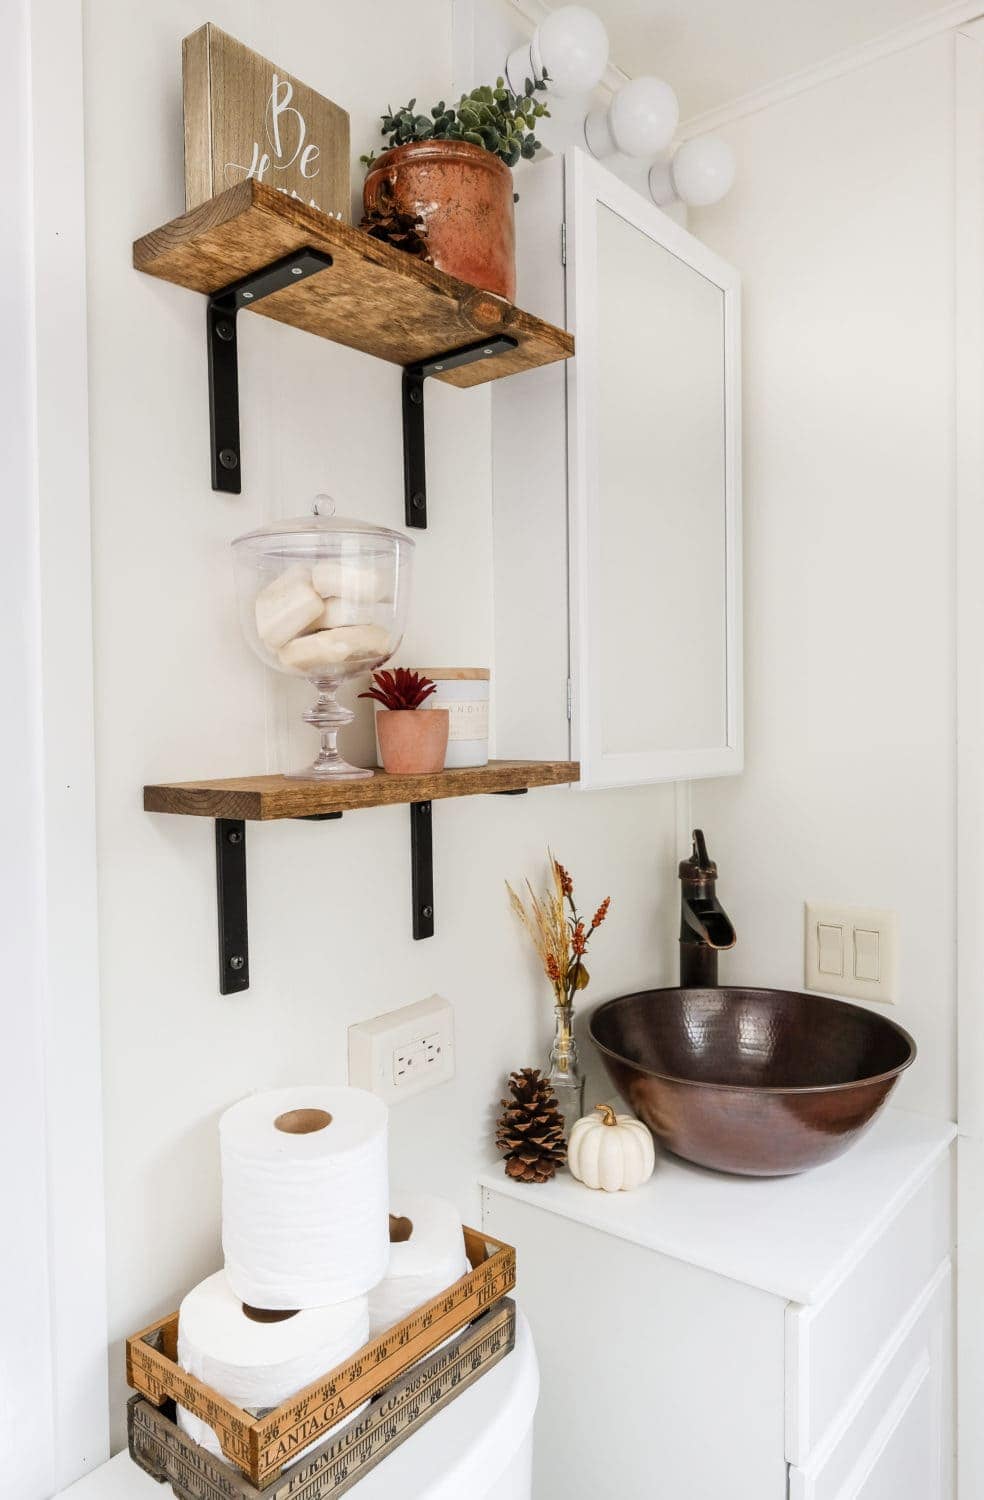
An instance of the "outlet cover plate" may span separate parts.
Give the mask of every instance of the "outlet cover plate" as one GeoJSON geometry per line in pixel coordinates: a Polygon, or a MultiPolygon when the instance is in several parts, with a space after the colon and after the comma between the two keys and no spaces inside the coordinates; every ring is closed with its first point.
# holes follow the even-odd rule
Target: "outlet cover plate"
{"type": "Polygon", "coordinates": [[[437,994],[427,999],[349,1027],[349,1084],[372,1092],[390,1105],[452,1079],[454,1075],[454,1041],[453,1012],[450,1003],[437,994]]]}
{"type": "Polygon", "coordinates": [[[848,907],[808,900],[805,904],[805,932],[804,981],[806,989],[857,1000],[893,1003],[897,1000],[897,917],[893,910],[848,907]]]}

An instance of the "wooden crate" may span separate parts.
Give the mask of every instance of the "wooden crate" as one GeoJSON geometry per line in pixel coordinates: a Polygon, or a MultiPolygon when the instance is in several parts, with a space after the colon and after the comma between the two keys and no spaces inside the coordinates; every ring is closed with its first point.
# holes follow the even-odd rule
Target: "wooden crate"
{"type": "Polygon", "coordinates": [[[128,1406],[129,1451],[135,1463],[160,1482],[169,1482],[178,1500],[337,1500],[371,1469],[505,1356],[515,1343],[515,1304],[507,1297],[463,1330],[450,1343],[409,1369],[371,1402],[366,1410],[296,1463],[287,1474],[258,1490],[248,1479],[198,1446],[177,1427],[172,1403],[161,1411],[141,1396],[132,1397],[128,1406]]]}
{"type": "Polygon", "coordinates": [[[259,1418],[231,1402],[182,1369],[177,1362],[178,1313],[163,1318],[126,1340],[128,1384],[157,1407],[171,1399],[204,1420],[216,1433],[224,1456],[258,1487],[266,1486],[295,1455],[406,1373],[408,1369],[505,1297],[515,1286],[516,1262],[513,1248],[468,1228],[464,1230],[465,1248],[471,1270],[456,1283],[283,1404],[259,1418]]]}

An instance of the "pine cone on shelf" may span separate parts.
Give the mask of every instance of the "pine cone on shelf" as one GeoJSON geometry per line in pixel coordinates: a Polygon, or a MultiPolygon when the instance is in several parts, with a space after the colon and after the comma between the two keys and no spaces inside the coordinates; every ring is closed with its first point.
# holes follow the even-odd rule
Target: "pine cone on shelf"
{"type": "Polygon", "coordinates": [[[432,260],[426,244],[426,229],[423,223],[412,214],[403,212],[392,206],[384,209],[374,208],[361,219],[360,228],[369,235],[428,263],[432,260]]]}
{"type": "Polygon", "coordinates": [[[536,1069],[526,1068],[510,1074],[509,1085],[511,1098],[501,1100],[503,1111],[497,1124],[496,1145],[506,1158],[505,1167],[507,1175],[524,1182],[543,1183],[550,1180],[566,1158],[566,1148],[562,1118],[550,1082],[536,1069]]]}

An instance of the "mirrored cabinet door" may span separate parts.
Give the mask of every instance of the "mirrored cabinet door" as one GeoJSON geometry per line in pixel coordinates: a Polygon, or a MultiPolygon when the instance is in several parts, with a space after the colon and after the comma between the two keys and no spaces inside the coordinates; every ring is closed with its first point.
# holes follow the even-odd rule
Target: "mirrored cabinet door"
{"type": "Polygon", "coordinates": [[[590,788],[729,774],[741,769],[741,663],[739,281],[737,273],[635,191],[580,151],[523,173],[519,183],[520,304],[566,325],[576,334],[576,359],[495,388],[493,396],[496,578],[496,664],[504,754],[532,735],[539,753],[558,754],[562,739],[582,765],[582,785],[590,788]],[[562,674],[567,688],[561,725],[556,686],[562,674]],[[517,588],[528,603],[517,611],[517,588]]]}

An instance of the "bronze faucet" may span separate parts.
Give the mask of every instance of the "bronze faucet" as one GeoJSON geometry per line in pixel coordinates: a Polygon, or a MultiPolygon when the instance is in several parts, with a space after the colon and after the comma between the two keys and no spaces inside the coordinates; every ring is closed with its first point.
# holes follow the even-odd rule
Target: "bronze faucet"
{"type": "Polygon", "coordinates": [[[717,866],[708,856],[703,831],[697,828],[693,833],[693,850],[690,859],[679,862],[679,875],[681,882],[680,986],[686,988],[703,988],[716,987],[718,983],[718,952],[733,947],[736,941],[735,928],[715,896],[717,866]]]}

